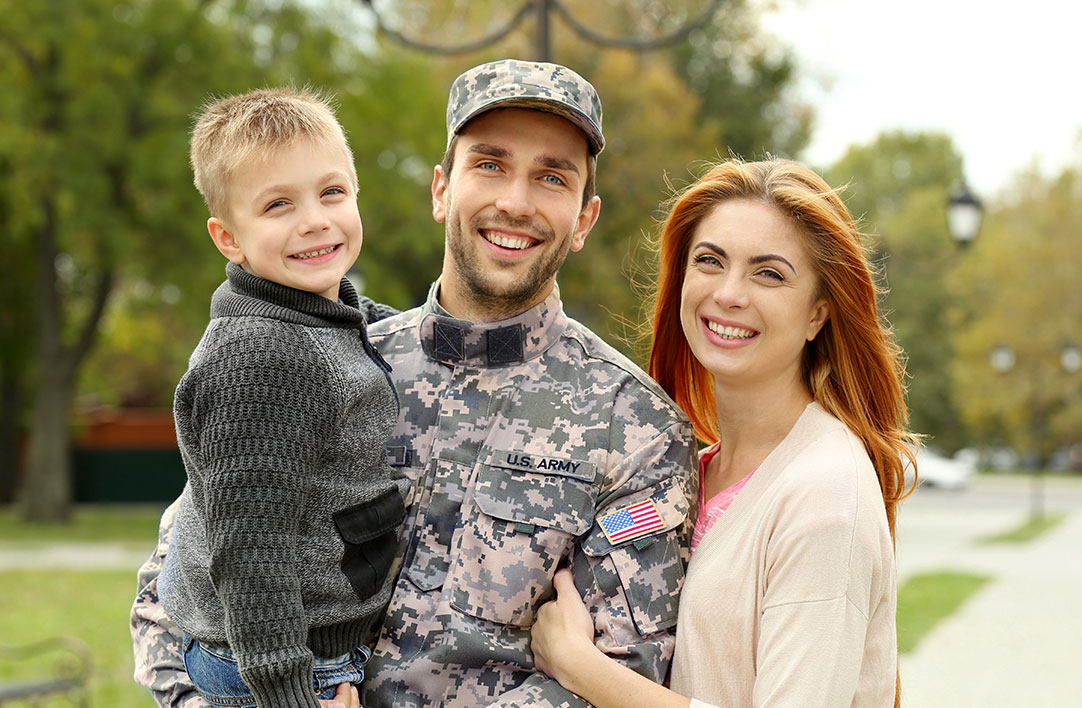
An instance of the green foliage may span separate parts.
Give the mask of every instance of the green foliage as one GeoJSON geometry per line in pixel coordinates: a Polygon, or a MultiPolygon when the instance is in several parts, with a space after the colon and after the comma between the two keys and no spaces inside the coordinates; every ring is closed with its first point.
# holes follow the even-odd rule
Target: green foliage
{"type": "MultiPolygon", "coordinates": [[[[439,151],[444,88],[431,83],[421,61],[394,51],[366,52],[355,39],[365,31],[355,3],[337,0],[312,11],[310,3],[242,0],[91,0],[53,4],[11,3],[0,38],[3,131],[0,146],[0,216],[14,243],[1,275],[5,303],[31,303],[35,285],[30,256],[39,231],[54,211],[63,335],[70,343],[86,322],[92,288],[102,273],[116,271],[119,284],[99,329],[103,342],[90,360],[78,388],[87,403],[166,405],[205,323],[210,294],[223,277],[224,263],[205,233],[206,210],[192,184],[187,159],[187,135],[193,113],[209,98],[267,85],[310,84],[336,92],[342,121],[353,140],[361,178],[361,210],[369,232],[362,263],[371,294],[403,307],[415,303],[439,268],[440,239],[433,237],[425,190],[430,178],[431,155],[439,151]],[[424,278],[402,278],[395,269],[367,267],[367,263],[418,263],[424,278]]],[[[30,373],[36,323],[33,308],[6,306],[0,322],[0,372],[30,373]]]]}
{"type": "Polygon", "coordinates": [[[964,306],[957,315],[954,340],[959,356],[953,368],[965,421],[987,438],[997,437],[1019,450],[1044,458],[1059,446],[1078,442],[1082,421],[1082,372],[1063,371],[1059,357],[1064,344],[1082,342],[1082,293],[1077,282],[1082,269],[1082,254],[1076,237],[1082,229],[1082,166],[1073,166],[1050,178],[1033,171],[1018,176],[1007,198],[987,212],[982,234],[955,271],[953,294],[964,306]],[[988,359],[993,347],[1007,344],[1016,355],[1013,370],[1000,374],[992,370],[988,359]]]}
{"type": "Polygon", "coordinates": [[[958,254],[946,227],[946,197],[961,175],[961,161],[949,138],[941,134],[884,133],[867,145],[854,146],[825,173],[829,184],[847,187],[843,195],[849,208],[868,234],[869,248],[883,271],[886,294],[881,305],[907,358],[911,426],[916,432],[931,435],[937,445],[950,451],[963,445],[967,432],[959,425],[951,372],[951,313],[957,307],[947,282],[958,254]]]}
{"type": "MultiPolygon", "coordinates": [[[[533,17],[496,45],[471,54],[439,57],[411,51],[374,34],[371,15],[355,0],[61,0],[45,4],[0,0],[0,224],[8,240],[0,273],[0,436],[9,441],[32,401],[41,400],[33,437],[31,475],[38,479],[37,466],[62,466],[40,451],[63,445],[64,408],[73,397],[77,405],[170,405],[172,391],[206,322],[210,294],[223,277],[224,263],[206,236],[204,206],[191,184],[186,145],[192,116],[206,99],[267,85],[310,84],[336,92],[339,115],[354,148],[360,182],[359,205],[367,236],[357,269],[368,295],[404,309],[420,303],[442,263],[442,227],[432,221],[428,186],[445,145],[443,118],[447,86],[460,71],[487,58],[535,55],[533,17]],[[61,421],[51,431],[42,420],[61,421]]],[[[620,345],[624,322],[638,323],[643,298],[627,281],[630,273],[650,283],[647,240],[656,228],[657,205],[670,189],[694,179],[695,163],[737,153],[795,154],[806,141],[809,112],[789,95],[793,66],[787,55],[759,37],[754,7],[734,1],[686,45],[649,52],[603,49],[579,38],[558,16],[553,18],[554,57],[592,78],[605,100],[608,149],[600,158],[599,186],[604,212],[583,253],[571,256],[560,281],[569,312],[620,345]]],[[[398,26],[419,39],[454,44],[475,40],[510,21],[512,9],[494,0],[382,3],[398,26]]],[[[650,0],[575,4],[575,20],[607,37],[657,37],[700,13],[707,3],[695,0],[660,6],[650,0]]]]}
{"type": "Polygon", "coordinates": [[[950,571],[918,575],[910,578],[903,583],[898,592],[897,627],[899,653],[908,653],[915,649],[923,637],[941,621],[955,612],[966,600],[992,578],[987,576],[950,571]]]}
{"type": "MultiPolygon", "coordinates": [[[[682,44],[649,51],[602,49],[580,38],[558,17],[552,24],[555,60],[574,68],[592,81],[602,97],[607,147],[598,159],[597,190],[602,200],[601,215],[582,252],[570,255],[558,279],[568,312],[632,356],[642,360],[644,342],[639,336],[645,297],[654,284],[651,240],[663,215],[660,203],[699,176],[705,164],[731,155],[798,154],[807,142],[811,111],[791,94],[793,62],[783,49],[761,37],[754,7],[740,1],[726,3],[716,17],[682,44]]],[[[651,0],[574,3],[573,14],[578,23],[608,38],[648,38],[666,35],[684,22],[699,15],[706,4],[700,0],[667,3],[663,11],[651,0]]],[[[488,54],[455,62],[459,68],[496,56],[534,57],[530,23],[488,54]]]]}

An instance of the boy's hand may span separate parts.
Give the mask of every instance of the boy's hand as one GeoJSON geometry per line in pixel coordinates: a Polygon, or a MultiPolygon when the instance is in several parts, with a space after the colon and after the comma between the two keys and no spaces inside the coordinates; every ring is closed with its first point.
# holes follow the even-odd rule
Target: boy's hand
{"type": "Polygon", "coordinates": [[[348,683],[339,684],[334,698],[330,700],[320,700],[319,703],[325,708],[362,708],[360,703],[358,691],[356,687],[348,683]]]}

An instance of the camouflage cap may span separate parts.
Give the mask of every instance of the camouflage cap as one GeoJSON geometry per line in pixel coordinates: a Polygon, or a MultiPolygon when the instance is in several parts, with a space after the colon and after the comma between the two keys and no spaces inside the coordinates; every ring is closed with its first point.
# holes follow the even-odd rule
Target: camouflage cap
{"type": "Polygon", "coordinates": [[[500,107],[521,107],[554,113],[572,122],[583,131],[589,142],[591,154],[601,153],[605,143],[601,128],[602,106],[596,91],[590,83],[572,70],[557,64],[506,59],[483,64],[468,70],[457,77],[451,86],[447,109],[448,144],[469,120],[486,111],[500,107]]]}

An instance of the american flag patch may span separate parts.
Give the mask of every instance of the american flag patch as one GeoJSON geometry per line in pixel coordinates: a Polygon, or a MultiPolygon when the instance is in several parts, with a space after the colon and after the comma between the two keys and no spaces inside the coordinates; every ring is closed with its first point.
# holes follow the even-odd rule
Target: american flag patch
{"type": "Polygon", "coordinates": [[[664,523],[652,499],[648,499],[599,518],[598,522],[610,542],[614,545],[646,535],[663,528],[664,523]]]}

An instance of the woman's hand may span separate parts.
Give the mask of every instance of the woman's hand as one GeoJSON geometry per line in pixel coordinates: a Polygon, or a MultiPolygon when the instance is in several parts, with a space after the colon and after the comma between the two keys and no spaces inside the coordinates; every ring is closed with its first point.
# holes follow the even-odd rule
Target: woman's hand
{"type": "Polygon", "coordinates": [[[598,708],[624,708],[630,704],[647,705],[656,708],[688,708],[690,701],[638,674],[605,654],[594,645],[594,626],[589,612],[575,588],[571,571],[565,568],[558,571],[553,579],[557,597],[539,608],[537,619],[531,630],[531,646],[537,668],[556,680],[564,687],[598,708]]]}
{"type": "Polygon", "coordinates": [[[359,694],[356,687],[348,683],[344,683],[338,685],[334,699],[328,700],[320,700],[319,704],[325,708],[362,708],[359,698],[359,694]]]}
{"type": "Polygon", "coordinates": [[[575,690],[570,684],[583,656],[590,652],[601,652],[593,645],[594,631],[593,621],[574,584],[571,571],[564,567],[554,575],[556,598],[541,607],[531,631],[531,646],[535,660],[535,666],[570,690],[575,690]]]}

